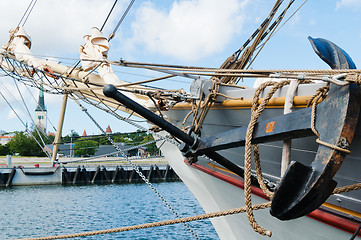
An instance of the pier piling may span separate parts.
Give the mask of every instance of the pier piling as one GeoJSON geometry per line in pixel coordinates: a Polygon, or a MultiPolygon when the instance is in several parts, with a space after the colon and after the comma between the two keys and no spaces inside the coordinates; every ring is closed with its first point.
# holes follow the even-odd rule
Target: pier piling
{"type": "MultiPolygon", "coordinates": [[[[19,167],[5,168],[0,168],[0,187],[10,187],[14,185],[32,185],[61,184],[65,185],[92,184],[126,183],[139,183],[144,182],[134,169],[129,166],[119,166],[121,165],[113,166],[79,166],[73,166],[75,167],[67,166],[69,167],[62,166],[56,171],[50,167],[42,167],[36,169],[36,174],[30,174],[28,173],[34,171],[34,168],[26,168],[20,169],[19,167]]],[[[170,181],[179,181],[178,177],[169,165],[158,166],[156,165],[146,166],[138,167],[139,171],[151,182],[170,181]]]]}

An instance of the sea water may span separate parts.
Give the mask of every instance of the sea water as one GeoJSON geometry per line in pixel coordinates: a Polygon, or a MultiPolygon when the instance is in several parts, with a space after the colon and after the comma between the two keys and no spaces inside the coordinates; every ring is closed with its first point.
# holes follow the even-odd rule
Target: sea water
{"type": "MultiPolygon", "coordinates": [[[[0,208],[1,212],[0,231],[0,239],[27,238],[77,233],[82,232],[115,228],[167,220],[176,218],[171,212],[146,184],[110,184],[105,185],[65,186],[31,186],[6,188],[0,189],[0,208]]],[[[170,183],[154,183],[155,187],[178,213],[182,217],[192,216],[204,213],[198,202],[182,182],[172,182],[170,183]]],[[[176,225],[165,226],[132,231],[87,237],[77,239],[193,239],[191,235],[181,223],[176,225]]],[[[209,219],[188,223],[193,231],[202,239],[219,239],[209,219]]]]}

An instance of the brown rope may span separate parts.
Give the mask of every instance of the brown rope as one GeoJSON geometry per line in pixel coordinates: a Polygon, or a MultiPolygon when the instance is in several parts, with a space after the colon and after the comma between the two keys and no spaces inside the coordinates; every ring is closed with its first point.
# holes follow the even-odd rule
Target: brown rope
{"type": "MultiPolygon", "coordinates": [[[[218,217],[232,215],[246,212],[246,206],[238,208],[211,213],[182,218],[175,219],[158,222],[137,225],[118,228],[79,233],[63,235],[42,237],[34,238],[26,238],[20,240],[44,240],[59,239],[80,237],[97,235],[104,234],[120,232],[128,231],[147,228],[162,226],[181,223],[194,221],[201,220],[218,217]]],[[[361,183],[356,184],[337,188],[333,192],[333,194],[338,194],[343,192],[347,192],[355,190],[361,190],[361,183]]],[[[268,208],[271,206],[271,202],[267,202],[265,203],[259,204],[252,206],[252,210],[258,210],[268,208]]]]}
{"type": "MultiPolygon", "coordinates": [[[[251,118],[247,129],[245,143],[244,171],[244,185],[245,203],[247,210],[247,216],[250,224],[255,231],[262,235],[272,236],[272,232],[265,229],[260,226],[255,219],[252,208],[251,191],[251,158],[252,148],[251,150],[252,143],[251,143],[254,127],[256,123],[262,112],[273,95],[278,89],[290,83],[287,79],[286,81],[278,82],[269,81],[262,84],[260,86],[256,91],[253,98],[251,118]],[[261,103],[259,105],[259,97],[261,93],[267,86],[273,86],[261,103]]],[[[257,166],[257,178],[262,190],[264,191],[266,195],[272,196],[272,195],[267,188],[264,183],[261,171],[261,167],[258,159],[255,158],[255,163],[257,166]]],[[[256,145],[256,151],[258,148],[256,145]]]]}
{"type": "MultiPolygon", "coordinates": [[[[151,223],[142,224],[138,225],[124,227],[111,229],[94,231],[78,233],[63,235],[32,238],[21,239],[23,240],[43,240],[58,239],[71,238],[89,236],[112,233],[128,231],[140,229],[169,225],[194,221],[218,217],[243,213],[246,211],[246,206],[238,208],[211,213],[194,216],[188,217],[169,220],[151,223]]],[[[252,210],[258,210],[268,208],[271,206],[271,202],[267,202],[265,203],[259,204],[252,206],[252,210]]]]}
{"type": "MultiPolygon", "coordinates": [[[[118,228],[103,230],[71,234],[64,235],[52,236],[33,238],[26,238],[20,240],[44,240],[59,239],[80,237],[97,235],[104,234],[120,232],[128,231],[147,228],[162,226],[181,223],[194,221],[207,219],[212,218],[237,214],[246,212],[246,206],[238,208],[199,215],[188,217],[169,220],[158,222],[137,225],[118,228]]],[[[338,194],[343,192],[347,192],[355,190],[361,190],[361,183],[356,184],[337,188],[333,192],[333,194],[338,194]]],[[[271,206],[271,202],[267,202],[265,203],[259,204],[252,206],[252,210],[258,210],[268,208],[271,206]]]]}
{"type": "Polygon", "coordinates": [[[312,106],[311,119],[311,129],[316,136],[318,137],[316,140],[316,142],[320,144],[339,151],[343,152],[347,154],[350,154],[351,152],[350,150],[343,148],[337,146],[323,141],[320,139],[320,135],[315,127],[316,117],[316,106],[320,99],[322,99],[322,100],[326,97],[327,93],[329,90],[328,83],[326,86],[319,89],[318,89],[316,93],[312,98],[310,102],[314,101],[313,102],[312,106]]]}
{"type": "Polygon", "coordinates": [[[360,190],[361,188],[361,183],[357,183],[355,184],[342,187],[335,188],[332,194],[337,194],[341,193],[348,192],[356,190],[360,190]]]}
{"type": "Polygon", "coordinates": [[[347,81],[351,83],[354,83],[358,85],[361,85],[361,77],[360,73],[351,73],[353,74],[348,74],[345,79],[345,81],[347,81]]]}
{"type": "Polygon", "coordinates": [[[113,61],[112,64],[124,66],[137,68],[137,67],[155,70],[170,70],[179,71],[183,73],[194,74],[198,74],[197,72],[223,73],[233,73],[237,74],[246,73],[265,74],[278,73],[300,73],[329,75],[336,74],[344,73],[351,74],[361,74],[361,69],[329,69],[325,70],[317,69],[271,69],[267,70],[245,69],[237,69],[215,68],[189,67],[183,66],[176,66],[156,64],[150,64],[146,65],[139,63],[132,63],[126,64],[113,61]]]}

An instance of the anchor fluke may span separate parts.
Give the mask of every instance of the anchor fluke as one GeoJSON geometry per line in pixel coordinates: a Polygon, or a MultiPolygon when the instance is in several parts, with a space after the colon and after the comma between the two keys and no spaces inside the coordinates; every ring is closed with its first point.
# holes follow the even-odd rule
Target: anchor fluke
{"type": "Polygon", "coordinates": [[[271,214],[281,220],[291,220],[308,214],[320,206],[332,193],[337,184],[338,183],[331,178],[324,178],[311,185],[309,185],[311,179],[318,176],[319,174],[309,166],[306,166],[294,160],[290,165],[282,180],[280,185],[276,192],[275,196],[273,199],[270,211],[271,214]]]}

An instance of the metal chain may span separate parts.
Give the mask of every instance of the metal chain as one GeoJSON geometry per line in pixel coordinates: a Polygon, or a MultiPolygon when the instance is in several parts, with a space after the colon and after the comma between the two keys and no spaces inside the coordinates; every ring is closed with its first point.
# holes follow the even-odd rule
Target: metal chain
{"type": "MultiPolygon", "coordinates": [[[[85,107],[82,106],[79,101],[75,100],[77,104],[81,107],[82,111],[86,113],[86,114],[94,123],[103,134],[103,135],[107,137],[107,138],[115,148],[117,152],[124,156],[126,160],[132,167],[136,172],[142,179],[153,191],[177,218],[181,218],[180,216],[172,207],[166,200],[158,191],[149,181],[139,169],[139,167],[130,160],[126,155],[115,143],[99,124],[97,122],[90,114],[85,107]]],[[[185,227],[191,234],[195,239],[200,239],[197,235],[190,227],[187,223],[182,223],[185,227]]]]}

